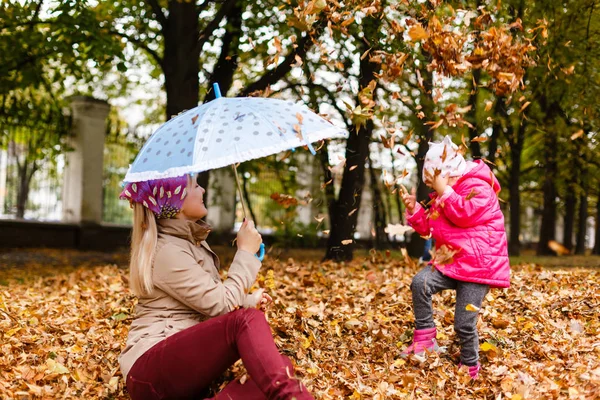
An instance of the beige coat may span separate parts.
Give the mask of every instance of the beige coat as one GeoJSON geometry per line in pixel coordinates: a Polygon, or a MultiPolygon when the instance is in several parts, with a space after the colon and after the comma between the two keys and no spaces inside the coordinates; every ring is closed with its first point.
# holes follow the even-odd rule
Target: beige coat
{"type": "Polygon", "coordinates": [[[210,226],[202,221],[197,222],[175,219],[160,219],[158,223],[158,241],[153,266],[153,275],[154,291],[150,294],[139,298],[125,348],[119,358],[122,373],[125,378],[137,359],[161,340],[209,318],[225,314],[239,307],[255,307],[258,299],[246,293],[254,283],[261,263],[256,256],[246,251],[238,250],[229,269],[227,279],[221,280],[218,271],[220,264],[218,258],[205,241],[210,231],[210,226]]]}

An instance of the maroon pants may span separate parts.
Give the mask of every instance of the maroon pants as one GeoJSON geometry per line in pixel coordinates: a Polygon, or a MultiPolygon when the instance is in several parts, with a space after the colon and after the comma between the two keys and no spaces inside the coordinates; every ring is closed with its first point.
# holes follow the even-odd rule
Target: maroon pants
{"type": "Polygon", "coordinates": [[[236,380],[232,382],[222,391],[216,395],[215,399],[231,400],[244,399],[293,399],[300,400],[313,399],[302,383],[293,377],[292,363],[288,359],[279,353],[264,315],[261,311],[254,309],[241,309],[221,316],[213,318],[173,335],[160,342],[146,352],[135,362],[128,375],[126,383],[129,394],[133,400],[183,399],[194,399],[203,398],[211,383],[221,376],[228,368],[241,358],[251,378],[243,384],[236,380]]]}

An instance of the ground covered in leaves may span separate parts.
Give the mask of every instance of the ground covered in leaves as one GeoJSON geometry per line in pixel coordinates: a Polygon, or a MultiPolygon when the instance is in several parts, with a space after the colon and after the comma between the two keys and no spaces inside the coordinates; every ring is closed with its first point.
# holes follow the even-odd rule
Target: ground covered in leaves
{"type": "MultiPolygon", "coordinates": [[[[454,301],[452,291],[437,295],[434,302],[440,344],[446,347],[445,353],[406,361],[400,358],[400,352],[410,341],[413,328],[409,284],[418,268],[399,258],[374,253],[347,264],[324,263],[308,259],[266,259],[258,283],[269,289],[276,302],[268,313],[278,346],[297,364],[298,373],[317,399],[425,399],[434,398],[545,399],[549,398],[600,399],[600,270],[592,268],[544,268],[533,265],[516,266],[513,270],[511,289],[490,291],[480,312],[479,328],[483,369],[479,380],[474,382],[455,364],[458,348],[452,324],[454,301]]],[[[0,399],[54,398],[69,399],[128,399],[116,360],[126,337],[134,300],[127,290],[127,275],[122,256],[81,255],[74,252],[30,251],[11,266],[7,264],[10,257],[0,254],[0,399]],[[57,263],[41,261],[50,255],[57,263]],[[72,265],[76,259],[84,266],[72,265]]],[[[244,375],[239,365],[233,369],[233,374],[244,375]]]]}

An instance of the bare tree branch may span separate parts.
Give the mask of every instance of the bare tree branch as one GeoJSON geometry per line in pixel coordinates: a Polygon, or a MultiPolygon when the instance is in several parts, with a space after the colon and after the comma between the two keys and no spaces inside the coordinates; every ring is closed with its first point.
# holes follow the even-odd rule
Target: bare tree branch
{"type": "MultiPolygon", "coordinates": [[[[246,96],[251,93],[259,90],[263,90],[270,85],[276,83],[285,76],[292,69],[292,65],[296,62],[296,55],[303,60],[313,43],[311,35],[308,34],[299,40],[297,47],[290,53],[285,58],[278,66],[273,69],[268,71],[256,81],[250,84],[240,92],[240,96],[246,96]]],[[[324,26],[323,24],[319,24],[318,28],[316,29],[315,36],[319,36],[323,30],[324,26]]]]}
{"type": "Polygon", "coordinates": [[[147,0],[150,5],[158,21],[163,29],[168,25],[168,20],[165,15],[160,5],[157,0],[147,0]]]}
{"type": "Polygon", "coordinates": [[[238,0],[226,0],[221,7],[209,24],[200,32],[196,46],[194,54],[200,54],[201,50],[205,43],[209,40],[213,33],[218,27],[224,17],[228,15],[230,11],[234,8],[235,2],[238,0]]]}
{"type": "Polygon", "coordinates": [[[113,30],[109,30],[109,33],[124,38],[132,43],[136,45],[145,51],[163,68],[163,59],[156,51],[152,49],[145,43],[141,40],[119,31],[113,30]]]}

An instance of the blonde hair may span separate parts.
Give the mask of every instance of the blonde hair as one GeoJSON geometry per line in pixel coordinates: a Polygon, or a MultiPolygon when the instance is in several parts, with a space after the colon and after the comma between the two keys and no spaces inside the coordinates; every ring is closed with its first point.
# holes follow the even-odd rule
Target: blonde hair
{"type": "Polygon", "coordinates": [[[130,287],[133,293],[139,297],[150,294],[154,287],[152,279],[153,260],[157,243],[158,235],[155,216],[153,212],[139,203],[133,203],[133,208],[134,212],[133,219],[133,226],[131,242],[130,267],[130,287]]]}

